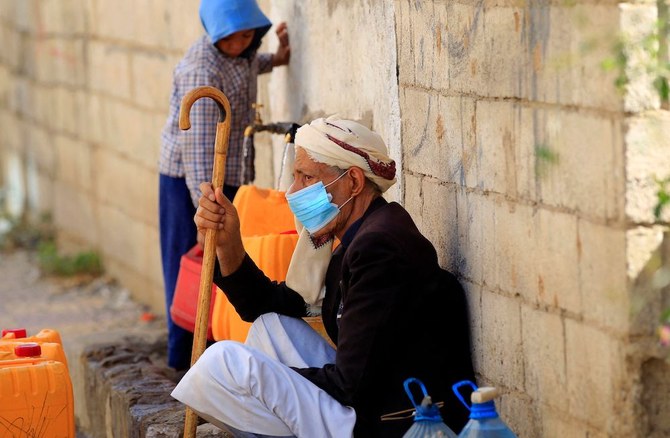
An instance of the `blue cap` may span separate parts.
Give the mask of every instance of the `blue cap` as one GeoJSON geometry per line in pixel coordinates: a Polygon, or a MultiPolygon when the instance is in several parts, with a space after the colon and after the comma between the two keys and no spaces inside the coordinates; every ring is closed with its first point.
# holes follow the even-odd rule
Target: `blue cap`
{"type": "Polygon", "coordinates": [[[226,37],[236,32],[252,29],[257,29],[257,39],[266,34],[272,25],[271,21],[263,14],[255,0],[202,0],[200,6],[199,12],[201,21],[210,39],[213,44],[226,37]]]}
{"type": "Polygon", "coordinates": [[[469,419],[476,419],[495,418],[499,417],[493,400],[482,403],[473,403],[470,409],[469,419]]]}

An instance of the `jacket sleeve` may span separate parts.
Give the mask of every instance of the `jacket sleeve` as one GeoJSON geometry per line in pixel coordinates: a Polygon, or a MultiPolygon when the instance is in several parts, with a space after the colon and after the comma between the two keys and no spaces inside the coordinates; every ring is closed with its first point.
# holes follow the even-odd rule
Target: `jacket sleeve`
{"type": "Polygon", "coordinates": [[[279,283],[272,281],[258,268],[250,257],[246,255],[239,269],[230,275],[222,277],[218,263],[215,263],[214,282],[225,294],[237,312],[244,321],[251,322],[264,313],[274,312],[288,316],[299,317],[306,316],[306,305],[304,300],[297,292],[286,286],[284,282],[279,283]]]}
{"type": "Polygon", "coordinates": [[[400,248],[387,233],[367,233],[357,238],[355,244],[348,248],[344,264],[348,266],[348,278],[343,278],[343,299],[335,364],[328,364],[322,368],[312,368],[296,369],[296,371],[326,391],[341,403],[350,406],[356,406],[356,394],[365,383],[366,373],[375,371],[370,365],[378,357],[388,341],[385,331],[393,322],[391,318],[392,311],[397,308],[402,291],[406,288],[408,264],[402,255],[400,248]]]}

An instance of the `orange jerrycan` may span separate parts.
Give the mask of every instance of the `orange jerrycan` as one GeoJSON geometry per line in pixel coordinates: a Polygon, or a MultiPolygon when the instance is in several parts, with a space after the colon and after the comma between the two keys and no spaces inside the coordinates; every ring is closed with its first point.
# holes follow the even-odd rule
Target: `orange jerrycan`
{"type": "MultiPolygon", "coordinates": [[[[46,342],[38,344],[41,348],[41,355],[43,358],[60,362],[68,366],[67,361],[61,344],[49,342],[46,342]]],[[[16,355],[15,350],[17,346],[21,346],[32,343],[23,342],[20,340],[9,342],[2,340],[0,343],[0,361],[16,359],[20,358],[16,355]]]]}
{"type": "Polygon", "coordinates": [[[4,329],[2,332],[2,338],[0,338],[0,360],[8,360],[17,358],[14,352],[16,345],[28,343],[38,343],[41,347],[41,354],[42,358],[58,361],[63,363],[68,366],[66,357],[63,349],[60,335],[56,330],[50,329],[43,329],[37,335],[28,337],[27,332],[23,327],[16,329],[4,329]]]}
{"type": "MultiPolygon", "coordinates": [[[[286,276],[293,252],[298,241],[298,234],[294,232],[243,237],[243,242],[248,255],[256,264],[272,281],[284,281],[286,276]]],[[[226,339],[244,342],[251,324],[242,320],[223,292],[219,290],[215,297],[212,315],[212,332],[215,340],[222,340],[226,339]]]]}
{"type": "Polygon", "coordinates": [[[2,329],[2,340],[9,340],[14,339],[19,340],[22,342],[38,342],[36,343],[48,342],[57,343],[62,345],[62,341],[59,333],[53,329],[43,329],[36,335],[29,337],[25,328],[18,328],[14,329],[2,329]]]}
{"type": "Polygon", "coordinates": [[[244,185],[239,188],[233,202],[238,212],[242,236],[265,235],[279,233],[295,229],[295,220],[285,197],[285,192],[273,189],[262,188],[252,185],[244,185]]]}
{"type": "Polygon", "coordinates": [[[71,381],[65,364],[41,357],[41,346],[36,343],[16,344],[15,352],[17,359],[0,361],[0,436],[17,437],[27,437],[40,436],[54,438],[75,438],[74,405],[71,381]]]}

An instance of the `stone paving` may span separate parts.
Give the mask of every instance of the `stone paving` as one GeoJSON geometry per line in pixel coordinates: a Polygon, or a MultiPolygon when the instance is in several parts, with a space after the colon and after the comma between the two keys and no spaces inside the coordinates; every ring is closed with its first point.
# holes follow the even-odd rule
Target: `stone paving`
{"type": "MultiPolygon", "coordinates": [[[[117,437],[127,436],[168,438],[181,436],[184,407],[168,396],[174,384],[165,363],[165,323],[163,317],[153,317],[144,306],[134,301],[128,291],[106,276],[97,277],[83,276],[64,278],[42,276],[38,267],[34,254],[23,249],[0,253],[0,328],[25,327],[31,336],[44,328],[56,329],[61,335],[73,384],[78,438],[117,437]]],[[[198,429],[197,437],[222,437],[226,435],[209,424],[201,424],[198,429]]]]}

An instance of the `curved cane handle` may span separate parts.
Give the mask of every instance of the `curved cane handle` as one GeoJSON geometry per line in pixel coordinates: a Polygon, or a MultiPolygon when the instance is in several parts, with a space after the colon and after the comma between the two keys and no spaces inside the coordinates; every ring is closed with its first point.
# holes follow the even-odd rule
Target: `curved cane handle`
{"type": "Polygon", "coordinates": [[[220,115],[218,123],[226,122],[230,125],[230,119],[226,119],[226,115],[231,114],[230,104],[226,96],[217,88],[209,86],[202,86],[193,89],[184,95],[181,102],[179,125],[180,129],[187,130],[191,127],[190,120],[190,110],[195,101],[203,97],[208,97],[212,99],[216,102],[219,109],[220,115]]]}

